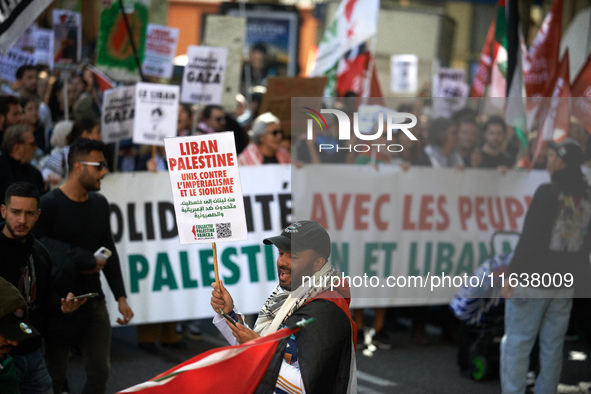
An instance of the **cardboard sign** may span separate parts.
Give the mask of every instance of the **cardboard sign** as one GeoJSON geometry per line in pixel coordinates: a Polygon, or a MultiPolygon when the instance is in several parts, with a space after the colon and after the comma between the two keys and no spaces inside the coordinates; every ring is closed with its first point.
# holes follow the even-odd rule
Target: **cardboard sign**
{"type": "Polygon", "coordinates": [[[163,26],[153,24],[149,24],[147,29],[146,44],[142,69],[144,75],[170,79],[173,73],[173,60],[176,50],[179,34],[179,29],[163,26]]]}
{"type": "Polygon", "coordinates": [[[164,146],[164,138],[175,137],[177,127],[179,100],[179,86],[147,83],[139,83],[136,85],[135,104],[135,111],[133,133],[133,142],[137,144],[157,145],[164,146]]]}
{"type": "Polygon", "coordinates": [[[6,54],[5,56],[0,56],[0,78],[5,81],[7,81],[12,83],[16,81],[16,72],[20,66],[25,65],[33,65],[37,64],[35,56],[31,53],[20,50],[21,49],[11,48],[6,54]]]}
{"type": "Polygon", "coordinates": [[[227,49],[225,48],[198,46],[189,46],[187,52],[188,62],[184,69],[182,84],[182,90],[181,101],[184,103],[192,103],[205,105],[210,104],[220,104],[223,90],[227,55],[227,49]]]}
{"type": "Polygon", "coordinates": [[[81,44],[82,40],[81,23],[81,14],[77,12],[66,10],[53,10],[53,17],[54,45],[54,68],[59,70],[74,71],[81,59],[81,44]]]}
{"type": "Polygon", "coordinates": [[[132,138],[134,128],[135,100],[136,86],[129,86],[127,87],[114,88],[106,91],[103,96],[103,102],[101,120],[101,133],[105,143],[117,142],[122,140],[132,138]]]}
{"type": "Polygon", "coordinates": [[[51,71],[53,69],[54,61],[53,55],[54,51],[54,34],[53,30],[49,29],[45,29],[37,28],[34,33],[34,54],[38,64],[48,65],[51,71]]]}
{"type": "Polygon", "coordinates": [[[233,133],[228,131],[206,135],[164,139],[180,242],[182,244],[242,240],[247,240],[246,220],[233,133]]]}
{"type": "Polygon", "coordinates": [[[415,55],[391,55],[391,92],[398,94],[413,94],[417,92],[418,78],[418,57],[415,55]]]}

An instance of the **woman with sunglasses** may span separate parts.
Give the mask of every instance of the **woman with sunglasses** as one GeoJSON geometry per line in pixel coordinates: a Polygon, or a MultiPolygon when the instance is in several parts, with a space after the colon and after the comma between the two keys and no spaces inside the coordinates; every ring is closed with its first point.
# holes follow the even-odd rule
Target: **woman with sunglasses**
{"type": "Polygon", "coordinates": [[[252,141],[237,158],[240,165],[284,164],[291,164],[291,155],[286,149],[281,147],[282,134],[280,120],[270,112],[266,112],[255,119],[249,134],[252,141]]]}

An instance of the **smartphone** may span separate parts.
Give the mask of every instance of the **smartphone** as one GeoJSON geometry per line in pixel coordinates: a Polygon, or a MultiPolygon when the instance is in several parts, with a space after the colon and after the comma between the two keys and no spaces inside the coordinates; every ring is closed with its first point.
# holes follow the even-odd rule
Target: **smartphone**
{"type": "Polygon", "coordinates": [[[240,322],[235,320],[230,316],[226,313],[220,308],[220,310],[219,310],[221,315],[232,324],[233,324],[235,327],[237,323],[241,323],[240,322]]]}
{"type": "Polygon", "coordinates": [[[68,299],[68,300],[72,300],[90,298],[94,298],[100,295],[98,294],[100,293],[93,292],[95,293],[89,293],[73,297],[68,299]]]}
{"type": "Polygon", "coordinates": [[[106,261],[112,254],[112,252],[107,248],[103,246],[102,245],[94,254],[95,258],[97,259],[106,261]]]}

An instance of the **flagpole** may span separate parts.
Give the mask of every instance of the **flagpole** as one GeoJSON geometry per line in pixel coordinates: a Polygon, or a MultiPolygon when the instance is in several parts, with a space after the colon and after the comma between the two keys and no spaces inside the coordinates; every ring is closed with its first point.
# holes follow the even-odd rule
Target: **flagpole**
{"type": "Polygon", "coordinates": [[[212,241],[213,261],[215,278],[215,282],[216,284],[218,289],[221,289],[220,284],[218,267],[217,258],[217,250],[216,243],[212,241]]]}
{"type": "Polygon", "coordinates": [[[129,37],[134,56],[136,63],[138,67],[138,72],[140,76],[142,82],[144,82],[145,78],[143,74],[141,64],[139,58],[138,52],[134,41],[133,36],[127,15],[124,9],[123,0],[119,0],[119,3],[123,20],[129,37]]]}

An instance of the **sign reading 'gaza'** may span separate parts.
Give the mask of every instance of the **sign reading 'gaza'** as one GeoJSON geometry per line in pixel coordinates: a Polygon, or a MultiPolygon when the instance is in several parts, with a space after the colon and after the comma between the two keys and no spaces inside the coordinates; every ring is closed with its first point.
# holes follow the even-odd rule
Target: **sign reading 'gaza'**
{"type": "Polygon", "coordinates": [[[208,47],[200,46],[189,46],[187,52],[188,62],[184,69],[182,85],[181,101],[185,103],[190,103],[206,105],[209,104],[220,104],[222,96],[224,77],[226,66],[227,52],[227,48],[208,47]]]}

